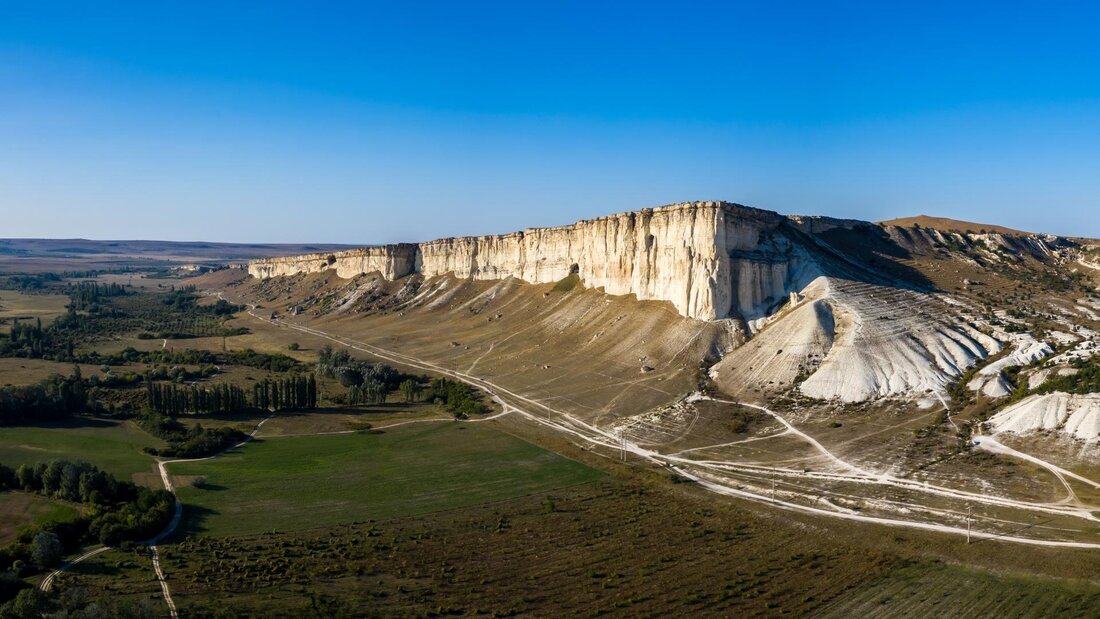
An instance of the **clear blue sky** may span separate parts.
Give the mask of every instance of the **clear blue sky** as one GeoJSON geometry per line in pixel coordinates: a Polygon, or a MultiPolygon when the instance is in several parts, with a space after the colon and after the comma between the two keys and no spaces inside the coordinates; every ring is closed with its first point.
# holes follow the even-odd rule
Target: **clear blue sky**
{"type": "Polygon", "coordinates": [[[371,243],[509,231],[685,200],[724,199],[784,212],[876,219],[924,213],[1060,233],[1100,236],[1100,10],[1086,3],[946,2],[729,3],[479,2],[293,3],[257,2],[42,2],[0,3],[0,236],[181,239],[371,243]]]}

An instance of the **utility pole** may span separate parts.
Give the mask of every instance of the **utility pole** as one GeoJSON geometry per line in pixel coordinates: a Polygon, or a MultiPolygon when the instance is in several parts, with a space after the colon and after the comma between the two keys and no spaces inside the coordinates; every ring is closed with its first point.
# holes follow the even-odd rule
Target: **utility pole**
{"type": "Polygon", "coordinates": [[[625,437],[622,429],[619,430],[620,453],[620,457],[621,461],[626,461],[626,446],[625,437]]]}
{"type": "Polygon", "coordinates": [[[967,522],[967,543],[969,546],[971,539],[971,527],[972,507],[970,503],[968,503],[967,522]]]}
{"type": "Polygon", "coordinates": [[[772,472],[771,477],[771,501],[775,504],[775,491],[776,489],[775,474],[776,473],[772,472]]]}

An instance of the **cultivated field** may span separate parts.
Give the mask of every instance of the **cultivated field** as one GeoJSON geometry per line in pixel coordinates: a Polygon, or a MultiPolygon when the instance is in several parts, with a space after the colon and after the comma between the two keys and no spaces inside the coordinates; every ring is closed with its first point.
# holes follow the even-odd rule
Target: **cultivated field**
{"type": "Polygon", "coordinates": [[[70,522],[79,515],[79,507],[23,492],[0,492],[0,547],[15,540],[20,530],[25,526],[44,522],[70,522]]]}
{"type": "Polygon", "coordinates": [[[278,530],[307,529],[450,509],[552,490],[600,479],[603,473],[492,428],[445,421],[414,423],[376,433],[364,432],[335,435],[259,439],[213,461],[169,464],[180,499],[185,503],[186,531],[214,535],[236,535],[278,530]],[[203,487],[190,487],[185,483],[197,475],[206,478],[203,487]]]}
{"type": "Polygon", "coordinates": [[[68,422],[35,426],[5,427],[0,432],[0,462],[13,468],[25,463],[31,464],[55,459],[84,460],[122,479],[159,487],[159,480],[154,477],[153,458],[141,451],[146,447],[161,447],[163,442],[150,435],[131,422],[91,419],[79,419],[68,422]]]}
{"type": "Polygon", "coordinates": [[[66,295],[56,294],[31,294],[10,290],[0,290],[0,332],[7,332],[13,319],[30,320],[41,319],[43,323],[47,324],[59,315],[65,312],[69,299],[66,295]]]}
{"type": "MultiPolygon", "coordinates": [[[[1004,545],[972,544],[929,534],[911,534],[876,526],[858,527],[730,502],[717,502],[701,489],[613,464],[603,480],[530,496],[443,511],[316,529],[226,537],[204,535],[161,547],[161,560],[181,612],[188,617],[242,616],[319,617],[363,614],[381,616],[544,616],[550,608],[555,616],[928,616],[960,616],[956,609],[996,613],[1000,616],[1043,616],[1043,609],[1062,609],[1084,615],[1100,595],[1097,585],[1026,576],[1037,568],[1063,577],[1100,567],[1090,553],[1041,549],[1006,556],[1004,545]],[[962,560],[981,567],[960,567],[962,560]]],[[[146,599],[156,591],[145,555],[112,551],[75,568],[65,585],[146,599]]]]}

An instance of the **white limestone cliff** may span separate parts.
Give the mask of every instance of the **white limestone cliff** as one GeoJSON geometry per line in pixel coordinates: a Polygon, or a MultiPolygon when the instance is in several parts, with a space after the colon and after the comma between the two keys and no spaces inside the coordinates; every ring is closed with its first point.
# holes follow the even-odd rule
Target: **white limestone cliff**
{"type": "MultiPolygon", "coordinates": [[[[449,238],[415,244],[363,248],[341,252],[250,261],[248,273],[259,278],[334,270],[342,278],[379,270],[386,279],[397,279],[416,272],[430,278],[449,273],[460,278],[496,280],[512,277],[532,283],[556,282],[576,271],[587,285],[615,295],[635,294],[640,300],[667,300],[684,316],[705,320],[735,316],[750,319],[764,315],[798,285],[804,258],[780,229],[793,221],[775,213],[722,202],[692,202],[607,216],[560,227],[531,229],[506,235],[449,238]]],[[[792,228],[802,227],[797,220],[792,228]]]]}

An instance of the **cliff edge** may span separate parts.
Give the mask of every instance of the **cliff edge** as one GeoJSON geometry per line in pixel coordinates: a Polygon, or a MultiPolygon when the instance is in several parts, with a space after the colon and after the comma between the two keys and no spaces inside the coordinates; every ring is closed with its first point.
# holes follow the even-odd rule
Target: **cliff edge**
{"type": "Polygon", "coordinates": [[[263,278],[331,270],[345,278],[377,271],[390,281],[414,274],[432,277],[450,273],[459,278],[498,280],[512,277],[531,283],[556,282],[576,272],[587,285],[615,295],[633,294],[639,299],[669,301],[682,316],[703,320],[739,318],[749,321],[765,316],[813,277],[812,262],[799,236],[839,227],[849,227],[864,223],[824,218],[790,218],[768,211],[725,202],[708,201],[683,203],[606,216],[559,227],[533,228],[511,234],[440,239],[416,244],[383,245],[337,252],[254,260],[247,267],[252,277],[263,278]]]}

